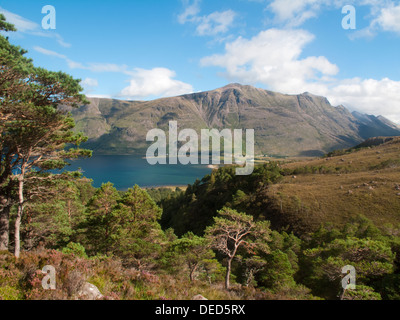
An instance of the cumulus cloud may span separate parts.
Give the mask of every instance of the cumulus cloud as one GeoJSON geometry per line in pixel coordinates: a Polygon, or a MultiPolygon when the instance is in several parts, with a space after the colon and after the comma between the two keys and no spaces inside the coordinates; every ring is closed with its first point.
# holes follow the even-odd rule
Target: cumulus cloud
{"type": "Polygon", "coordinates": [[[70,48],[71,44],[65,42],[63,38],[57,33],[50,31],[46,31],[42,29],[40,25],[21,16],[4,9],[0,6],[0,11],[6,18],[9,23],[14,24],[18,32],[31,35],[42,37],[50,38],[54,38],[61,46],[70,48]]]}
{"type": "Polygon", "coordinates": [[[392,4],[389,7],[381,9],[377,18],[373,21],[372,26],[373,27],[379,26],[382,30],[386,31],[390,31],[398,33],[400,33],[400,5],[396,6],[392,4]]]}
{"type": "Polygon", "coordinates": [[[231,81],[249,84],[263,84],[267,89],[290,94],[298,94],[307,91],[319,95],[326,96],[335,105],[343,104],[351,109],[378,115],[382,115],[400,124],[400,83],[386,78],[381,80],[369,79],[338,79],[339,70],[338,66],[330,62],[325,56],[312,56],[301,58],[304,48],[314,40],[314,36],[306,30],[288,30],[270,29],[262,32],[250,39],[240,37],[225,45],[225,53],[206,57],[201,60],[202,66],[215,66],[223,68],[224,72],[220,74],[231,81]]]}
{"type": "Polygon", "coordinates": [[[350,37],[351,39],[366,38],[372,38],[376,36],[380,32],[391,32],[395,33],[400,34],[400,4],[389,0],[385,1],[381,0],[365,0],[371,7],[370,22],[368,26],[362,29],[355,31],[350,37]]]}
{"type": "Polygon", "coordinates": [[[175,96],[194,92],[191,85],[174,79],[176,75],[175,72],[166,68],[156,68],[149,70],[136,68],[132,74],[132,78],[130,81],[130,85],[121,91],[120,96],[123,97],[133,99],[138,99],[153,96],[162,97],[175,96]]]}
{"type": "Polygon", "coordinates": [[[234,41],[226,44],[225,50],[225,54],[219,54],[203,58],[200,63],[205,66],[218,66],[225,69],[224,76],[231,80],[239,80],[242,82],[252,84],[263,83],[278,91],[290,93],[296,93],[308,90],[312,87],[315,89],[321,85],[316,82],[338,73],[338,67],[330,62],[324,57],[317,57],[313,56],[302,59],[299,58],[304,47],[315,38],[312,34],[304,30],[288,30],[270,29],[261,32],[256,36],[251,39],[247,39],[240,37],[234,41]]]}
{"type": "Polygon", "coordinates": [[[328,98],[335,105],[342,104],[354,110],[369,114],[382,115],[395,122],[400,124],[400,82],[385,78],[380,80],[355,78],[340,81],[333,86],[329,91],[328,98]]]}
{"type": "Polygon", "coordinates": [[[350,4],[356,7],[369,7],[370,13],[366,18],[370,20],[370,26],[362,30],[355,32],[354,38],[360,37],[373,36],[378,30],[400,32],[400,6],[397,1],[389,0],[355,0],[350,2],[347,0],[274,0],[269,3],[267,7],[275,16],[275,22],[282,23],[289,27],[297,27],[301,25],[311,18],[316,18],[322,11],[322,9],[337,10],[346,5],[350,4]]]}
{"type": "Polygon", "coordinates": [[[178,23],[184,24],[189,22],[196,25],[196,34],[200,36],[213,36],[226,33],[233,26],[236,15],[235,11],[230,10],[222,11],[223,12],[217,11],[212,13],[208,15],[203,16],[199,15],[200,11],[200,0],[196,0],[191,4],[187,1],[183,1],[186,7],[184,12],[178,16],[178,23]]]}
{"type": "MultiPolygon", "coordinates": [[[[97,73],[111,72],[124,74],[131,78],[130,85],[122,90],[119,94],[120,97],[131,99],[139,99],[153,97],[164,97],[180,95],[190,93],[194,91],[191,85],[175,79],[176,73],[170,69],[164,68],[156,68],[148,70],[139,68],[131,69],[128,66],[109,63],[91,63],[85,64],[73,61],[66,56],[57,52],[52,51],[35,45],[34,50],[43,54],[65,60],[65,61],[71,69],[79,69],[86,70],[97,73]]],[[[91,78],[87,78],[81,82],[87,93],[90,93],[98,84],[97,80],[91,78]]]]}

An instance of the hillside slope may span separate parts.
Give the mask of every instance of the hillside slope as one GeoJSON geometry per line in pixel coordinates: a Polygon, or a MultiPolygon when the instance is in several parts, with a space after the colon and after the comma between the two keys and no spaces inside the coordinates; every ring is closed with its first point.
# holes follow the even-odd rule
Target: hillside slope
{"type": "MultiPolygon", "coordinates": [[[[289,225],[298,233],[302,233],[315,230],[320,224],[328,222],[338,226],[345,225],[350,219],[362,214],[380,227],[390,224],[396,225],[400,224],[400,138],[381,139],[383,143],[377,146],[360,148],[346,154],[328,158],[287,164],[282,167],[289,173],[280,183],[270,186],[267,195],[271,202],[270,208],[280,220],[280,225],[289,225]]],[[[373,141],[361,145],[373,145],[373,141]]]]}
{"type": "Polygon", "coordinates": [[[380,229],[389,224],[396,226],[400,225],[400,137],[370,139],[359,147],[339,152],[334,156],[310,160],[263,164],[255,167],[254,173],[249,176],[236,176],[232,167],[221,168],[192,185],[183,193],[167,198],[161,202],[163,209],[162,224],[164,228],[173,228],[179,235],[191,231],[201,234],[224,205],[253,216],[258,219],[271,221],[274,230],[290,230],[300,237],[306,237],[309,233],[317,230],[322,224],[329,223],[338,228],[342,227],[359,216],[363,216],[370,220],[380,229]]]}
{"type": "Polygon", "coordinates": [[[176,120],[180,129],[189,128],[194,129],[200,133],[200,129],[210,128],[255,129],[256,143],[256,154],[272,156],[318,156],[335,149],[351,147],[370,137],[400,135],[400,129],[385,118],[350,113],[344,106],[333,107],[326,98],[306,93],[299,95],[286,95],[237,84],[232,84],[216,90],[144,102],[136,101],[132,102],[116,100],[92,98],[90,105],[71,111],[77,123],[77,130],[83,131],[91,139],[86,146],[99,153],[108,154],[144,154],[149,145],[146,141],[146,135],[149,130],[159,128],[167,131],[169,121],[176,120]]]}

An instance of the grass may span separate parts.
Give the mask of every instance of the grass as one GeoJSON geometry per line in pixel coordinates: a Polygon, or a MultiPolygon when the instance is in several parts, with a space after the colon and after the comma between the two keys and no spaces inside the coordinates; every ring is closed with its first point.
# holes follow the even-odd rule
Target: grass
{"type": "Polygon", "coordinates": [[[270,187],[268,195],[272,201],[272,207],[281,214],[284,221],[299,233],[313,231],[322,223],[329,222],[337,226],[343,225],[352,217],[362,214],[371,220],[378,226],[400,223],[400,191],[396,189],[400,182],[400,137],[390,142],[376,147],[363,149],[348,154],[322,159],[289,163],[282,165],[287,174],[283,181],[270,187]]]}

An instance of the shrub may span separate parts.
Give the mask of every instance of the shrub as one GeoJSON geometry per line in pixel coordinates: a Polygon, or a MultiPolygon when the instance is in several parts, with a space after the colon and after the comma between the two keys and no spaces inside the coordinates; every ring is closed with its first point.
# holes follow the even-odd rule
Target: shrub
{"type": "Polygon", "coordinates": [[[5,287],[0,287],[0,300],[19,300],[20,298],[20,294],[19,290],[13,287],[7,286],[3,286],[5,287]]]}
{"type": "Polygon", "coordinates": [[[62,253],[67,254],[72,254],[78,257],[83,258],[88,258],[84,247],[80,244],[71,242],[64,248],[63,247],[62,253]]]}

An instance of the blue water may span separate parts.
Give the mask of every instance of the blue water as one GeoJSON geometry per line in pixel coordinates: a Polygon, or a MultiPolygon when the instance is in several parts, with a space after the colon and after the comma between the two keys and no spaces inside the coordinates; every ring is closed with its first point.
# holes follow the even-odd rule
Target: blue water
{"type": "Polygon", "coordinates": [[[148,164],[146,160],[136,156],[116,155],[93,155],[93,157],[88,159],[73,161],[71,166],[65,168],[69,171],[75,171],[81,168],[84,176],[94,180],[93,185],[98,188],[104,183],[109,182],[114,183],[115,187],[120,190],[126,190],[132,187],[136,184],[142,187],[180,186],[182,186],[195,183],[196,179],[200,179],[213,171],[206,166],[196,165],[185,166],[181,165],[160,165],[152,166],[148,164]]]}

